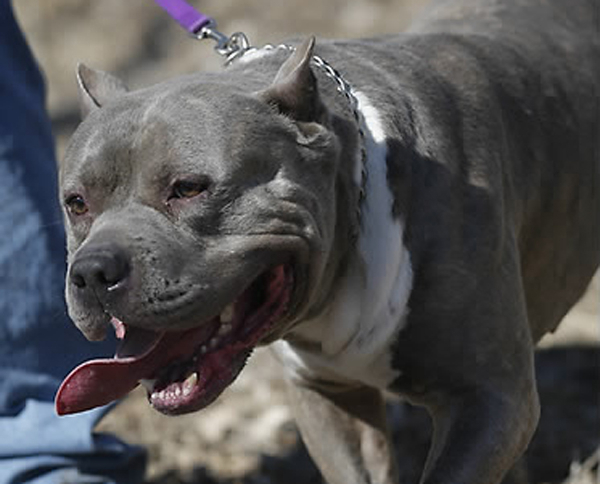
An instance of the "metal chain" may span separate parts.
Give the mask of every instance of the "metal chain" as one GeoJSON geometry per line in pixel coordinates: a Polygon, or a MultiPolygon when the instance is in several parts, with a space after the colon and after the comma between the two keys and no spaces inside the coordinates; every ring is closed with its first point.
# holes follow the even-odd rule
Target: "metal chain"
{"type": "MultiPolygon", "coordinates": [[[[324,73],[326,77],[334,81],[336,85],[336,90],[345,97],[349,105],[356,123],[360,139],[361,169],[361,180],[359,188],[359,196],[357,210],[358,219],[360,222],[361,207],[366,195],[366,186],[368,175],[366,163],[366,146],[364,124],[364,120],[359,108],[359,102],[350,83],[345,79],[339,71],[321,57],[313,54],[312,63],[324,73]]],[[[251,47],[242,53],[241,56],[250,51],[283,49],[292,52],[296,51],[295,47],[285,44],[280,44],[276,46],[268,44],[259,49],[251,47]]]]}
{"type": "Polygon", "coordinates": [[[360,208],[366,196],[366,186],[368,174],[366,164],[366,153],[364,125],[364,121],[359,110],[359,102],[354,92],[352,87],[338,71],[322,58],[314,54],[312,60],[314,65],[321,69],[327,77],[333,80],[337,85],[336,89],[340,93],[348,100],[351,109],[355,120],[360,138],[361,164],[361,183],[359,189],[359,197],[357,210],[360,221],[360,208]]]}

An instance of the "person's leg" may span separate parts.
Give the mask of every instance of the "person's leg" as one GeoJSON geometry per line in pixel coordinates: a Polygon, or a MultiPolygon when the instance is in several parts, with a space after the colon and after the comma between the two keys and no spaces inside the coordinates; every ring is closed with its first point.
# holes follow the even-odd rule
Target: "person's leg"
{"type": "Polygon", "coordinates": [[[114,341],[103,345],[88,343],[68,320],[64,304],[64,235],[57,203],[54,149],[49,123],[44,110],[44,89],[41,75],[13,16],[10,1],[0,0],[0,482],[4,484],[17,483],[69,484],[74,483],[106,483],[115,482],[133,484],[142,481],[145,465],[145,454],[142,449],[128,446],[110,436],[93,434],[93,427],[107,409],[101,409],[67,417],[59,417],[55,414],[53,400],[58,385],[69,370],[82,361],[114,349],[114,341]]]}

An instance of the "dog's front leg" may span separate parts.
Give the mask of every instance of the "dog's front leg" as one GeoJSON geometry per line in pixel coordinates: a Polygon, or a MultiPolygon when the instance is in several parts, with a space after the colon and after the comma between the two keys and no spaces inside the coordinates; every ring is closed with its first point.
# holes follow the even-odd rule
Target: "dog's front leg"
{"type": "Polygon", "coordinates": [[[312,457],[321,471],[328,484],[397,484],[397,470],[387,426],[383,397],[379,391],[365,386],[327,390],[316,390],[307,383],[295,381],[289,384],[292,407],[302,436],[312,457]]]}
{"type": "Polygon", "coordinates": [[[433,418],[434,430],[433,440],[421,482],[423,484],[499,484],[513,466],[526,447],[535,429],[539,413],[537,394],[534,387],[520,393],[504,394],[479,389],[451,400],[446,400],[443,405],[428,408],[433,418]]]}

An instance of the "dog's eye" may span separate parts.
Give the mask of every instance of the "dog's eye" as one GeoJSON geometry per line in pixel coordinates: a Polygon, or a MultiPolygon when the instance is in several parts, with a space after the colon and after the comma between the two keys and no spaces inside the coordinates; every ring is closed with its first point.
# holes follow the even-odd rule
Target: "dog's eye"
{"type": "Polygon", "coordinates": [[[204,192],[207,188],[207,183],[205,182],[182,180],[174,183],[171,194],[170,198],[176,198],[180,199],[185,198],[192,198],[197,196],[204,192]]]}
{"type": "Polygon", "coordinates": [[[88,212],[88,206],[87,204],[81,195],[76,194],[70,196],[65,199],[65,204],[70,213],[74,215],[82,215],[88,212]]]}

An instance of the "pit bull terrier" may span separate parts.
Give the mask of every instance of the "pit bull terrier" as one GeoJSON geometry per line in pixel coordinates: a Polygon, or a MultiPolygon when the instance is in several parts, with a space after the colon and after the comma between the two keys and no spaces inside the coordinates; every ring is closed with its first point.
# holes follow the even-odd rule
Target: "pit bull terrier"
{"type": "Polygon", "coordinates": [[[249,50],[221,73],[191,75],[130,93],[114,76],[80,66],[78,76],[84,120],[74,135],[59,173],[68,237],[69,266],[66,293],[71,318],[89,340],[99,340],[113,328],[121,342],[114,359],[85,362],[65,379],[56,398],[58,414],[77,412],[118,399],[142,382],[154,409],[167,414],[192,412],[208,405],[237,377],[254,346],[272,343],[287,372],[298,426],[313,458],[330,484],[394,484],[398,477],[384,417],[383,390],[427,408],[434,422],[433,440],[421,480],[423,484],[498,484],[523,452],[535,430],[539,412],[533,369],[533,347],[543,334],[553,330],[584,291],[600,261],[600,84],[600,43],[597,30],[598,0],[437,0],[405,34],[372,39],[336,41],[308,39],[295,47],[249,50]],[[339,73],[315,63],[320,58],[339,73]]]}

